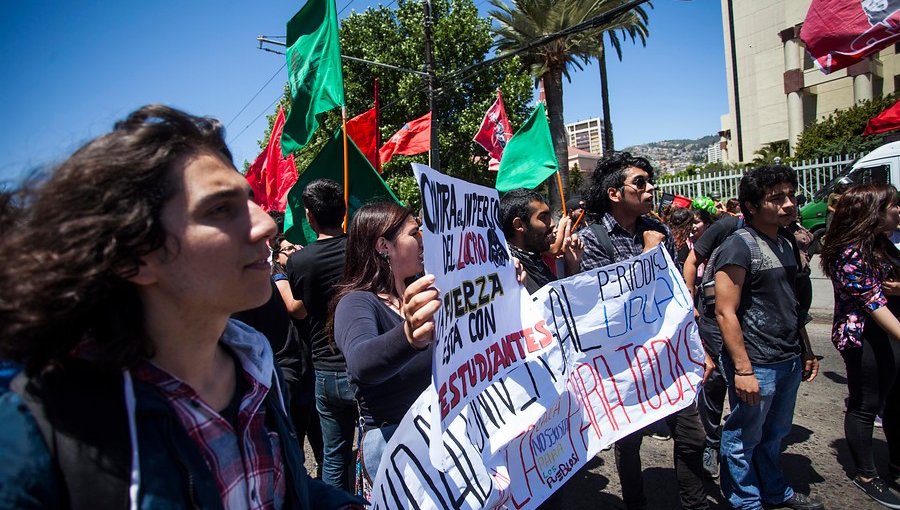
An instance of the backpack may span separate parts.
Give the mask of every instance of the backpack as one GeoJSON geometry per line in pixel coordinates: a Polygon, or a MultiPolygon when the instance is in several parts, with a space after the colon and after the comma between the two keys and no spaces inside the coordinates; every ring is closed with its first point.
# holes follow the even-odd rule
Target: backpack
{"type": "MultiPolygon", "coordinates": [[[[715,310],[715,269],[717,260],[724,242],[716,247],[710,257],[704,270],[700,285],[700,296],[699,303],[702,308],[701,312],[706,313],[711,310],[715,310]]],[[[728,237],[736,235],[746,244],[750,251],[751,264],[749,273],[751,277],[758,273],[762,264],[762,252],[755,234],[747,226],[742,226],[728,237]]]]}

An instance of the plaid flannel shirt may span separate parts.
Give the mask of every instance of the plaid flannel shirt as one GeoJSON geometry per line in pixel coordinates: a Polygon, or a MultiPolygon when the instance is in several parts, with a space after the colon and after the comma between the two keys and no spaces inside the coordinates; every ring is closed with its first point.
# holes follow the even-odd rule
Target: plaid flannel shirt
{"type": "Polygon", "coordinates": [[[639,217],[635,224],[635,235],[630,233],[619,225],[611,214],[607,212],[601,219],[601,226],[607,230],[609,238],[615,253],[613,258],[604,253],[592,228],[585,228],[579,231],[579,236],[583,242],[585,250],[579,267],[582,272],[598,268],[639,255],[643,252],[643,232],[651,229],[667,234],[663,243],[673,260],[677,260],[674,239],[667,226],[653,218],[646,216],[639,217]]]}
{"type": "Polygon", "coordinates": [[[217,483],[225,509],[277,510],[283,506],[286,491],[279,436],[266,428],[264,400],[270,388],[263,380],[271,381],[274,374],[271,350],[263,337],[256,333],[264,346],[252,345],[255,339],[251,336],[251,346],[247,346],[246,326],[231,320],[221,341],[232,349],[241,364],[240,374],[247,380],[250,388],[241,400],[238,415],[238,431],[197,395],[192,388],[176,377],[148,361],[143,361],[131,371],[134,377],[157,387],[173,409],[190,437],[199,449],[217,483]]]}

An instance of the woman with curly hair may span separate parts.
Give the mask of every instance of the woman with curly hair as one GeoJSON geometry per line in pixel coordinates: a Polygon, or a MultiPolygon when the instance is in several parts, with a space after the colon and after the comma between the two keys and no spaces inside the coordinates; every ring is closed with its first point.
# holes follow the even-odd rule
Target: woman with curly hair
{"type": "Polygon", "coordinates": [[[883,408],[883,429],[888,445],[890,461],[890,483],[896,486],[900,472],[900,323],[896,315],[900,285],[897,281],[899,253],[887,238],[900,223],[900,208],[896,190],[888,184],[865,184],[848,189],[839,199],[821,250],[821,267],[834,283],[835,307],[832,340],[845,362],[849,395],[844,423],[846,438],[856,470],[854,483],[870,497],[891,508],[900,508],[900,495],[879,477],[874,463],[872,449],[873,423],[877,413],[883,408]]]}

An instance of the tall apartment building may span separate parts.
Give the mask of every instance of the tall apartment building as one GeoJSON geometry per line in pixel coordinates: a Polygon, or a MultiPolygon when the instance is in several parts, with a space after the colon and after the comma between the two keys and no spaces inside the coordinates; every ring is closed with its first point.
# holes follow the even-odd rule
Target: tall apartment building
{"type": "Polygon", "coordinates": [[[723,160],[731,162],[746,162],[754,159],[754,153],[767,143],[788,140],[793,149],[800,134],[807,125],[841,109],[845,109],[862,100],[889,94],[900,89],[900,58],[894,45],[849,68],[826,75],[816,68],[799,37],[800,29],[812,0],[721,0],[724,34],[729,111],[721,117],[720,145],[723,160]]]}
{"type": "Polygon", "coordinates": [[[566,127],[569,138],[569,146],[575,147],[579,149],[593,154],[602,155],[605,150],[603,143],[603,124],[600,118],[594,118],[567,124],[566,127]]]}
{"type": "Polygon", "coordinates": [[[723,154],[721,146],[719,143],[714,143],[707,148],[707,163],[715,163],[723,161],[723,154]]]}

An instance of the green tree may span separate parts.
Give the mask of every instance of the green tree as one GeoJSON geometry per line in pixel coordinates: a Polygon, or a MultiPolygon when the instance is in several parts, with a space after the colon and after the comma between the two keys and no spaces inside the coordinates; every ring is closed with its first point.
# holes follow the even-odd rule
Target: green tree
{"type": "MultiPolygon", "coordinates": [[[[489,58],[492,44],[489,19],[480,17],[472,0],[432,0],[434,51],[438,90],[436,104],[442,172],[492,187],[496,175],[488,170],[488,154],[472,141],[486,111],[495,98],[497,88],[501,90],[509,119],[514,128],[524,122],[529,112],[528,103],[532,95],[531,80],[520,72],[522,64],[516,59],[507,60],[456,80],[448,78],[451,72],[489,58]]],[[[424,36],[422,3],[418,1],[399,0],[394,9],[385,6],[371,7],[360,13],[354,12],[342,20],[340,31],[342,54],[414,70],[424,70],[424,36]]],[[[348,116],[356,115],[372,107],[374,79],[378,78],[381,107],[381,139],[386,140],[407,122],[428,112],[428,97],[423,77],[415,74],[344,60],[343,69],[348,116]]],[[[336,110],[325,115],[320,129],[309,144],[294,155],[300,172],[309,164],[332,132],[340,126],[340,112],[336,110]]],[[[382,168],[386,179],[399,175],[411,176],[410,162],[428,163],[427,154],[412,156],[396,156],[382,168]]],[[[269,126],[260,143],[264,147],[278,107],[269,118],[269,126]]],[[[280,102],[289,110],[290,98],[288,90],[280,102]]]]}
{"type": "Polygon", "coordinates": [[[772,164],[777,157],[784,163],[788,163],[791,159],[788,140],[782,140],[764,144],[761,148],[754,152],[755,156],[752,162],[755,165],[772,164]]]}
{"type": "MultiPolygon", "coordinates": [[[[568,138],[564,124],[563,99],[563,77],[570,80],[569,71],[574,68],[579,70],[593,58],[598,57],[600,35],[607,30],[619,29],[611,24],[558,38],[520,54],[524,65],[529,66],[533,79],[543,81],[552,138],[558,161],[563,190],[568,194],[569,182],[567,163],[568,138]]],[[[513,0],[510,6],[499,0],[490,0],[495,9],[489,14],[498,22],[494,29],[497,47],[501,54],[519,50],[547,35],[556,33],[607,12],[625,3],[625,0],[513,0]]],[[[559,189],[553,181],[550,185],[551,204],[554,209],[561,209],[559,189]]]]}
{"type": "Polygon", "coordinates": [[[808,126],[799,137],[795,150],[795,159],[802,160],[868,152],[884,143],[884,135],[867,136],[862,134],[868,121],[896,102],[900,96],[896,93],[884,97],[862,102],[844,110],[840,110],[808,126]]]}

